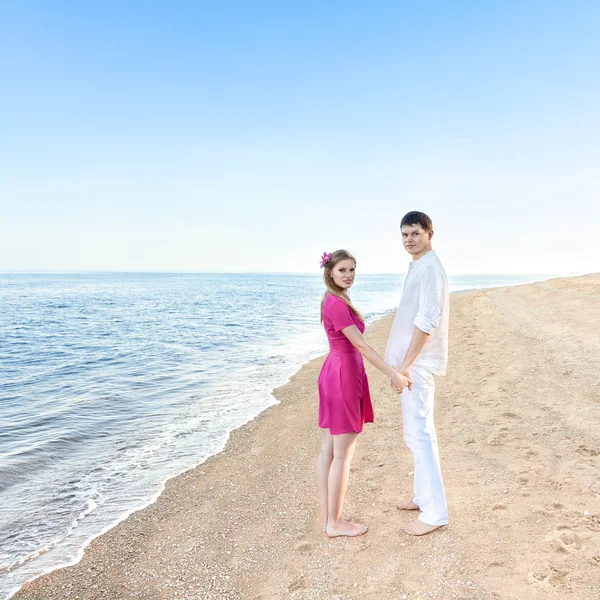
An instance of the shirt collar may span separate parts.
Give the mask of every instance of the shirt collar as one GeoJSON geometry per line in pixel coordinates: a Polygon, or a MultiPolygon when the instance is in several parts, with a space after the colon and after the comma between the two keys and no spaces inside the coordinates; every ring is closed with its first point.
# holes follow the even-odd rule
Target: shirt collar
{"type": "Polygon", "coordinates": [[[429,251],[424,255],[418,259],[414,260],[410,262],[409,267],[410,268],[412,269],[415,265],[419,264],[423,264],[427,262],[432,258],[436,256],[435,252],[433,249],[429,251]]]}

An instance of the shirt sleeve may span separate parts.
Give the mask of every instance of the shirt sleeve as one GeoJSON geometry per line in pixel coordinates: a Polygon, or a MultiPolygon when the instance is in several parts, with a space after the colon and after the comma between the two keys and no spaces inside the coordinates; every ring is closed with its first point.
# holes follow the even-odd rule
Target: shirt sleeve
{"type": "Polygon", "coordinates": [[[419,305],[418,312],[413,322],[416,327],[427,334],[431,334],[435,328],[439,327],[444,305],[444,300],[445,288],[442,275],[434,266],[428,266],[420,282],[419,291],[419,305]]]}
{"type": "Polygon", "coordinates": [[[345,328],[350,326],[355,325],[350,307],[341,299],[334,299],[329,306],[329,315],[335,331],[340,331],[345,328]]]}

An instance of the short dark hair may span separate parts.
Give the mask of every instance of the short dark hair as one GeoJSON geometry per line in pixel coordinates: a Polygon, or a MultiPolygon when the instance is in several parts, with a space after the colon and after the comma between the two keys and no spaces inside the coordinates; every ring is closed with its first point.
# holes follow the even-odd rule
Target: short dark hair
{"type": "Polygon", "coordinates": [[[405,215],[402,219],[401,224],[401,228],[405,226],[413,226],[418,225],[424,229],[425,231],[429,231],[433,229],[433,225],[431,220],[429,216],[422,212],[416,211],[411,211],[405,215]]]}

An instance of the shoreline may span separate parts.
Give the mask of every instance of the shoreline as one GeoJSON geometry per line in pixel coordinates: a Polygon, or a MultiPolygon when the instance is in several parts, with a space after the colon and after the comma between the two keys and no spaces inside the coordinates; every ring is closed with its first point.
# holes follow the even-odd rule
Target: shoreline
{"type": "MultiPolygon", "coordinates": [[[[34,593],[30,598],[45,598],[44,593],[40,586],[43,581],[51,582],[58,574],[77,569],[76,565],[89,554],[106,552],[106,540],[102,541],[104,537],[119,537],[120,532],[136,527],[141,522],[145,522],[149,512],[160,512],[159,504],[168,503],[168,499],[161,503],[161,498],[169,496],[180,488],[189,485],[190,481],[202,480],[208,471],[219,470],[219,465],[229,456],[238,452],[247,442],[251,442],[253,432],[264,428],[265,420],[286,420],[291,416],[284,413],[284,409],[294,412],[298,410],[287,394],[289,388],[297,384],[308,374],[312,376],[326,355],[321,355],[306,362],[288,378],[287,382],[273,389],[272,394],[277,402],[259,413],[254,418],[231,431],[222,451],[209,457],[205,461],[187,469],[165,481],[162,489],[151,502],[142,507],[134,509],[116,524],[93,538],[81,551],[78,560],[67,565],[54,568],[50,572],[41,574],[10,597],[29,598],[29,592],[42,592],[41,597],[34,593]],[[279,411],[271,410],[280,407],[279,411]]],[[[486,293],[536,286],[538,283],[470,291],[453,292],[452,298],[466,297],[477,295],[484,297],[486,293]]],[[[370,338],[383,332],[388,324],[394,311],[380,316],[370,323],[367,334],[370,338]]],[[[573,277],[566,280],[549,280],[542,282],[547,284],[554,281],[571,281],[573,277]]],[[[306,394],[306,386],[300,382],[301,390],[306,394]]],[[[309,436],[314,440],[316,431],[309,436]]],[[[370,437],[367,429],[363,435],[370,437]]],[[[123,598],[128,596],[105,596],[123,598]]],[[[81,596],[91,598],[94,596],[81,596]]]]}
{"type": "MultiPolygon", "coordinates": [[[[247,426],[254,421],[261,418],[272,409],[280,405],[280,401],[276,398],[276,391],[284,387],[308,364],[317,360],[324,360],[326,354],[314,351],[314,356],[310,357],[298,366],[290,366],[289,374],[280,376],[284,381],[276,384],[268,393],[272,396],[273,402],[242,423],[238,425],[228,432],[221,445],[219,450],[205,458],[201,461],[183,469],[161,481],[161,487],[145,502],[124,512],[120,517],[86,540],[79,549],[76,556],[72,559],[45,570],[20,586],[10,591],[5,600],[10,600],[26,586],[41,578],[46,576],[56,571],[72,567],[78,564],[84,556],[87,549],[95,540],[103,536],[124,522],[132,515],[149,507],[156,503],[164,492],[169,482],[192,470],[197,469],[211,460],[217,458],[226,451],[232,436],[236,431],[247,426]]],[[[383,314],[376,313],[367,327],[395,312],[395,308],[383,314]]],[[[23,564],[48,551],[45,547],[33,555],[24,558],[19,564],[23,564]]]]}
{"type": "MultiPolygon", "coordinates": [[[[316,355],[309,358],[296,367],[290,367],[290,375],[282,375],[283,383],[279,383],[268,392],[273,398],[273,403],[266,407],[261,409],[254,415],[228,432],[221,445],[219,450],[194,465],[185,468],[162,481],[160,489],[154,493],[148,501],[127,511],[115,521],[104,528],[98,533],[93,535],[85,541],[74,558],[58,565],[45,570],[9,593],[5,600],[10,600],[24,587],[40,578],[59,570],[77,565],[83,557],[86,550],[93,541],[109,532],[134,514],[147,508],[157,502],[171,480],[179,477],[187,472],[198,468],[205,464],[212,459],[216,458],[226,450],[233,433],[260,418],[273,408],[279,406],[280,402],[276,396],[276,391],[284,387],[301,371],[303,367],[316,360],[324,360],[326,354],[314,352],[316,355]]],[[[368,327],[395,312],[395,308],[385,313],[374,315],[368,327]]],[[[48,549],[42,549],[33,556],[28,556],[18,565],[23,564],[48,551],[48,549]]]]}
{"type": "MultiPolygon", "coordinates": [[[[282,375],[283,382],[279,383],[268,392],[272,396],[273,402],[242,423],[230,430],[220,445],[220,449],[199,462],[184,468],[160,482],[160,488],[147,501],[124,512],[119,518],[103,528],[97,533],[86,539],[78,550],[77,555],[72,559],[46,569],[20,586],[13,589],[5,599],[10,600],[24,587],[37,580],[56,571],[75,566],[80,562],[91,543],[117,527],[132,515],[147,508],[157,502],[171,480],[175,479],[189,471],[197,469],[211,460],[217,458],[226,451],[232,435],[239,429],[247,426],[281,404],[277,397],[276,392],[290,383],[293,377],[299,374],[304,367],[315,361],[323,361],[327,353],[313,352],[314,355],[295,367],[290,367],[289,375],[282,375]]],[[[493,287],[459,289],[449,293],[451,296],[465,293],[528,285],[532,283],[511,283],[504,285],[497,285],[493,287]]],[[[376,313],[367,320],[367,335],[374,324],[389,317],[397,310],[394,308],[384,313],[376,313]]],[[[36,558],[31,555],[22,560],[19,564],[23,564],[36,558]]],[[[34,555],[38,556],[48,551],[45,547],[34,555]]],[[[539,281],[548,281],[559,276],[550,276],[551,279],[545,279],[539,281]]]]}
{"type": "MultiPolygon", "coordinates": [[[[169,482],[191,470],[197,469],[212,459],[217,457],[224,452],[229,444],[233,433],[260,418],[271,409],[278,406],[280,402],[276,396],[276,391],[286,386],[302,369],[306,365],[316,360],[323,360],[327,354],[319,351],[310,352],[309,358],[298,365],[292,366],[281,376],[276,384],[268,393],[272,397],[272,402],[264,408],[258,409],[257,413],[227,432],[220,446],[219,450],[208,456],[201,461],[184,468],[160,482],[160,488],[145,502],[126,511],[117,519],[84,541],[73,559],[67,560],[55,566],[46,569],[9,593],[4,600],[10,600],[24,587],[40,578],[59,570],[77,565],[83,557],[86,550],[93,541],[109,532],[118,526],[132,515],[147,508],[155,503],[164,492],[169,482]]],[[[384,313],[375,313],[370,319],[369,327],[375,322],[385,318],[396,310],[393,309],[384,313]]],[[[47,552],[48,548],[44,548],[33,554],[24,558],[18,564],[24,564],[47,552]]],[[[8,569],[5,573],[9,573],[14,569],[8,569]]]]}
{"type": "MultiPolygon", "coordinates": [[[[245,427],[264,416],[272,409],[280,405],[281,401],[277,399],[277,391],[288,385],[295,376],[299,375],[303,368],[315,361],[323,361],[328,354],[315,352],[313,357],[309,358],[296,367],[290,367],[289,375],[282,375],[283,382],[276,385],[268,393],[272,396],[273,402],[242,423],[229,431],[220,446],[219,450],[197,463],[185,468],[161,481],[160,488],[145,502],[124,512],[119,518],[103,528],[97,533],[88,538],[79,549],[76,556],[72,559],[45,570],[9,593],[5,600],[11,600],[18,592],[31,583],[56,571],[75,566],[82,560],[88,547],[97,539],[108,533],[125,521],[132,515],[149,507],[156,503],[164,492],[169,482],[183,475],[188,472],[199,468],[212,460],[217,458],[226,451],[230,443],[232,435],[238,430],[245,427]]],[[[517,283],[485,288],[468,288],[450,292],[450,296],[466,293],[511,287],[517,287],[525,285],[532,285],[529,283],[517,283]]],[[[383,313],[375,313],[368,321],[366,336],[372,326],[394,314],[396,310],[395,308],[383,313]]],[[[20,565],[36,558],[26,557],[20,565]]],[[[35,554],[40,555],[46,552],[45,548],[35,554]]]]}

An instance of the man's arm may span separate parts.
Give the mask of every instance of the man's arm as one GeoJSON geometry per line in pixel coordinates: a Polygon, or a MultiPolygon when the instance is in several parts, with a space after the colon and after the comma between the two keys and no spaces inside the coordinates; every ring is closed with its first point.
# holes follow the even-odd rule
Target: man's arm
{"type": "Polygon", "coordinates": [[[402,374],[406,375],[410,368],[414,363],[426,344],[430,336],[430,333],[424,332],[415,325],[409,346],[405,356],[401,364],[398,369],[402,374]]]}
{"type": "Polygon", "coordinates": [[[398,369],[401,373],[406,374],[414,363],[425,346],[432,332],[439,326],[444,305],[444,298],[445,290],[442,276],[434,266],[430,266],[425,270],[419,289],[419,310],[413,322],[414,328],[409,347],[403,360],[398,369]]]}

